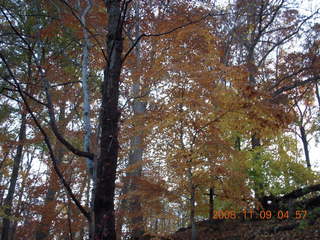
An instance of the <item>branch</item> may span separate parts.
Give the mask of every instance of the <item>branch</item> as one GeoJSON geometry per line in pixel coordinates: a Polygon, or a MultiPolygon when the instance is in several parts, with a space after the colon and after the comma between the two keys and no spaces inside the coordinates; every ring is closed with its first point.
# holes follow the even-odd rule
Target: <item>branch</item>
{"type": "Polygon", "coordinates": [[[315,13],[304,19],[299,25],[295,31],[290,34],[286,36],[282,39],[278,41],[275,45],[270,48],[267,52],[260,60],[257,66],[261,66],[261,65],[271,52],[278,46],[279,46],[284,43],[292,37],[298,33],[304,24],[305,23],[315,15],[318,13],[316,11],[315,13]]]}
{"type": "Polygon", "coordinates": [[[278,200],[283,201],[288,201],[290,199],[295,199],[303,196],[309,193],[317,191],[320,191],[320,184],[315,184],[317,185],[313,185],[306,187],[295,190],[285,195],[278,200]]]}
{"type": "Polygon", "coordinates": [[[259,31],[258,35],[260,35],[261,36],[264,31],[274,22],[275,18],[282,7],[285,1],[283,0],[282,0],[276,9],[274,10],[273,15],[272,15],[270,20],[269,20],[263,28],[262,25],[262,14],[260,19],[259,31]]]}
{"type": "Polygon", "coordinates": [[[91,221],[90,215],[84,208],[78,200],[72,191],[72,190],[69,185],[64,178],[60,170],[57,165],[57,161],[55,156],[48,136],[35,116],[26,99],[21,88],[19,83],[15,77],[12,71],[3,55],[0,52],[0,57],[4,63],[10,75],[14,81],[17,87],[19,93],[22,98],[27,110],[31,116],[36,125],[39,129],[44,138],[44,140],[48,148],[49,152],[53,165],[55,171],[61,181],[67,192],[74,202],[82,214],[86,217],[89,222],[91,221]]]}
{"type": "Polygon", "coordinates": [[[308,69],[309,68],[301,68],[301,69],[283,77],[277,80],[275,84],[272,85],[274,86],[269,87],[268,90],[269,92],[273,91],[271,90],[279,86],[281,82],[283,82],[285,80],[293,77],[308,69]]]}
{"type": "Polygon", "coordinates": [[[279,89],[274,92],[273,91],[272,97],[275,97],[283,93],[283,92],[291,90],[300,86],[302,86],[312,82],[317,82],[320,78],[320,76],[315,76],[313,77],[307,79],[307,80],[295,82],[294,84],[287,86],[285,86],[279,89]]]}
{"type": "MultiPolygon", "coordinates": [[[[69,150],[76,155],[83,157],[88,158],[93,160],[95,155],[89,152],[84,152],[77,149],[64,138],[63,137],[59,132],[55,122],[54,113],[52,104],[49,92],[49,84],[44,76],[43,69],[39,65],[39,63],[37,67],[40,74],[41,78],[44,82],[46,87],[45,87],[47,98],[48,109],[50,118],[50,124],[53,132],[60,142],[69,150]]],[[[2,9],[1,7],[0,10],[4,15],[6,19],[9,23],[12,29],[23,42],[27,45],[30,52],[32,56],[36,59],[36,57],[30,45],[13,25],[10,20],[2,9]]],[[[5,64],[11,76],[17,84],[19,84],[17,80],[15,78],[10,68],[6,63],[7,63],[3,55],[1,53],[1,57],[5,64]]],[[[20,87],[20,85],[17,85],[19,92],[23,93],[23,91],[20,87]]]]}
{"type": "Polygon", "coordinates": [[[52,88],[61,86],[65,86],[71,84],[81,83],[81,81],[71,81],[69,82],[62,83],[58,84],[56,84],[49,86],[52,88]]]}
{"type": "MultiPolygon", "coordinates": [[[[21,89],[23,93],[31,99],[39,104],[40,104],[44,106],[48,107],[47,104],[37,99],[25,91],[21,89]]],[[[12,83],[11,82],[4,78],[1,78],[10,85],[14,87],[15,88],[17,88],[17,86],[12,83]]],[[[9,91],[14,92],[18,92],[18,90],[13,89],[4,87],[3,89],[9,91]]],[[[6,94],[2,93],[0,93],[4,95],[6,94]]],[[[12,99],[11,97],[7,96],[8,97],[12,99]]],[[[20,100],[16,100],[14,101],[18,101],[20,100]]]]}
{"type": "Polygon", "coordinates": [[[161,33],[153,34],[146,34],[144,33],[139,36],[132,45],[129,49],[124,56],[122,60],[123,63],[125,60],[138,43],[143,37],[157,37],[165,35],[167,35],[176,31],[183,28],[193,24],[198,23],[204,20],[208,17],[212,15],[211,13],[208,14],[195,21],[193,21],[186,23],[167,31],[161,33]]]}
{"type": "MultiPolygon", "coordinates": [[[[15,99],[15,98],[6,94],[2,92],[1,91],[0,95],[2,95],[8,98],[9,99],[14,100],[12,101],[16,101],[16,102],[21,104],[22,103],[19,99],[15,99]]],[[[4,90],[7,90],[7,88],[4,88],[4,90]]]]}
{"type": "Polygon", "coordinates": [[[41,79],[44,83],[45,87],[45,91],[47,99],[48,109],[50,120],[50,125],[52,129],[52,130],[59,141],[69,150],[76,155],[82,157],[88,158],[93,160],[94,158],[94,154],[89,152],[85,152],[80,150],[76,148],[63,137],[60,133],[56,124],[55,116],[52,103],[51,98],[49,91],[50,85],[49,87],[49,83],[45,77],[43,72],[40,68],[40,73],[41,79]]]}
{"type": "Polygon", "coordinates": [[[92,37],[94,39],[101,50],[102,53],[105,59],[107,60],[107,57],[103,49],[103,48],[98,40],[95,36],[91,31],[91,30],[87,29],[89,28],[85,26],[79,17],[75,12],[72,6],[67,2],[63,0],[58,0],[67,6],[70,10],[72,14],[79,22],[82,28],[84,28],[92,37]]]}
{"type": "MultiPolygon", "coordinates": [[[[126,15],[128,8],[128,6],[132,0],[128,0],[130,1],[123,1],[122,5],[121,5],[119,18],[116,27],[116,32],[118,32],[120,30],[122,32],[123,26],[123,25],[126,15]]],[[[107,50],[109,53],[108,58],[105,58],[107,62],[107,66],[106,68],[107,72],[104,74],[109,74],[110,62],[111,56],[112,56],[115,45],[115,39],[113,39],[112,44],[109,50],[109,48],[107,45],[107,50]]],[[[109,1],[106,1],[106,7],[109,12],[109,6],[107,5],[111,4],[107,2],[109,1]]],[[[123,62],[121,59],[121,63],[123,62]]],[[[121,37],[122,35],[122,33],[121,32],[121,37]]],[[[108,35],[110,34],[109,32],[108,35]]]]}
{"type": "Polygon", "coordinates": [[[30,45],[21,34],[21,33],[18,32],[16,28],[15,28],[5,12],[3,11],[2,7],[0,7],[0,11],[1,11],[5,18],[8,22],[10,26],[10,27],[17,35],[27,46],[29,51],[33,54],[33,50],[31,46],[30,45]]]}

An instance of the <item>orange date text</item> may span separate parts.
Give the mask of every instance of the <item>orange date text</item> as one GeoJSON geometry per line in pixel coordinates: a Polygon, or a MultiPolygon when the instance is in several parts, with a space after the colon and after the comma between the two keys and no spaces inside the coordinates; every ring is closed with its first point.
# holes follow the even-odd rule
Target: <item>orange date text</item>
{"type": "Polygon", "coordinates": [[[213,213],[213,219],[240,219],[249,220],[253,219],[262,220],[269,220],[273,218],[274,219],[284,220],[289,218],[293,218],[298,220],[303,219],[305,219],[307,215],[307,211],[305,210],[298,210],[294,212],[294,213],[290,215],[288,210],[280,210],[276,211],[264,210],[256,211],[252,209],[243,209],[242,212],[237,212],[233,210],[214,210],[213,213]]]}

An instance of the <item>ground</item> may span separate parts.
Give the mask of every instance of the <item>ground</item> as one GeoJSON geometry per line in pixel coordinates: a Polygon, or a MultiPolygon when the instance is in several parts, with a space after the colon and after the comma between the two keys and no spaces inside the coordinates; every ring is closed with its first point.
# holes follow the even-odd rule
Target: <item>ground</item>
{"type": "MultiPolygon", "coordinates": [[[[198,223],[198,240],[270,240],[274,239],[279,240],[316,240],[320,239],[320,218],[316,219],[307,218],[302,220],[295,220],[291,219],[283,220],[272,219],[268,220],[216,220],[212,222],[204,221],[198,223]]],[[[191,232],[190,228],[183,228],[170,236],[163,238],[147,238],[150,239],[173,240],[187,240],[191,239],[191,232]]]]}

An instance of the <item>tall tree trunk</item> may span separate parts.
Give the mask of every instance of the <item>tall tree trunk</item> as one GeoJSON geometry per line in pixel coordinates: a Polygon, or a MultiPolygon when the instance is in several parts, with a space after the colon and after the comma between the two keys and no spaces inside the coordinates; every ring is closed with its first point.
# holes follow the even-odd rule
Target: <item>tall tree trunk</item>
{"type": "Polygon", "coordinates": [[[10,223],[10,219],[13,203],[13,199],[17,182],[19,170],[23,155],[23,148],[24,142],[26,138],[26,112],[23,111],[21,115],[21,125],[20,125],[18,145],[16,153],[14,160],[12,172],[10,180],[9,188],[8,193],[5,200],[4,201],[5,211],[6,217],[4,217],[3,222],[2,236],[1,240],[7,240],[9,239],[9,235],[11,228],[10,223]]]}
{"type": "MultiPolygon", "coordinates": [[[[80,18],[83,28],[84,41],[83,42],[82,65],[82,74],[81,78],[83,94],[83,117],[85,134],[84,137],[84,151],[90,152],[90,138],[91,134],[90,111],[90,92],[88,83],[89,73],[89,44],[90,46],[89,36],[88,32],[86,28],[86,17],[92,7],[92,3],[91,0],[86,0],[87,6],[82,11],[80,18]]],[[[86,160],[89,173],[93,178],[93,160],[88,158],[86,160]]],[[[80,3],[78,0],[78,4],[80,8],[80,3]]]]}
{"type": "MultiPolygon", "coordinates": [[[[25,176],[22,181],[20,190],[18,196],[17,207],[16,207],[14,215],[16,216],[20,215],[20,214],[22,210],[22,205],[23,195],[25,191],[26,186],[26,182],[27,178],[25,176]]],[[[17,239],[15,237],[16,229],[18,224],[18,220],[16,218],[13,222],[11,231],[9,234],[10,238],[8,239],[13,240],[17,239]]],[[[30,161],[27,162],[27,167],[24,171],[26,172],[26,176],[29,176],[33,160],[33,158],[35,150],[31,153],[31,157],[30,161]]]]}
{"type": "MultiPolygon", "coordinates": [[[[91,134],[90,113],[90,93],[88,81],[89,79],[89,45],[90,47],[89,34],[86,25],[86,17],[92,7],[92,3],[91,0],[86,0],[87,5],[81,12],[80,20],[82,24],[83,30],[83,46],[82,55],[81,78],[82,85],[83,101],[83,113],[84,131],[83,150],[86,152],[90,152],[90,138],[91,134]]],[[[93,159],[86,158],[87,165],[90,176],[93,177],[93,159]]],[[[80,7],[80,1],[78,0],[79,9],[80,7]]]]}
{"type": "Polygon", "coordinates": [[[123,50],[122,27],[122,17],[120,4],[120,0],[105,0],[108,14],[108,20],[107,51],[108,61],[104,71],[104,79],[102,87],[101,125],[100,150],[100,155],[97,161],[97,176],[94,200],[94,214],[95,222],[93,239],[98,240],[116,240],[114,206],[114,197],[118,151],[119,146],[118,141],[118,125],[120,114],[118,109],[119,93],[119,86],[122,63],[121,55],[123,50]]]}
{"type": "MultiPolygon", "coordinates": [[[[257,42],[255,34],[252,30],[252,32],[249,31],[248,36],[248,42],[246,46],[247,53],[246,58],[246,62],[248,74],[248,83],[251,88],[253,89],[257,86],[256,77],[257,69],[255,57],[255,50],[257,42]]],[[[251,4],[248,4],[247,7],[248,14],[247,15],[247,24],[250,25],[254,26],[256,23],[256,13],[258,9],[258,5],[255,1],[251,4]]],[[[260,140],[260,138],[256,130],[253,130],[251,138],[251,142],[252,150],[254,150],[261,145],[260,140]]],[[[263,184],[259,183],[255,183],[254,189],[253,189],[255,193],[255,196],[258,200],[260,197],[262,191],[263,193],[263,184]]],[[[258,160],[260,158],[260,154],[259,153],[255,153],[254,158],[254,160],[258,160]]]]}
{"type": "MultiPolygon", "coordinates": [[[[85,135],[84,133],[83,150],[86,152],[90,152],[91,123],[90,122],[90,99],[89,78],[89,73],[90,69],[89,64],[89,49],[90,45],[89,34],[87,28],[86,22],[86,18],[91,9],[93,5],[92,0],[86,0],[86,7],[82,10],[80,0],[78,0],[78,5],[81,11],[80,19],[83,31],[83,37],[84,35],[83,41],[82,62],[81,77],[83,97],[83,113],[84,129],[85,135]]],[[[93,159],[87,158],[86,161],[88,174],[89,176],[88,183],[89,181],[88,188],[88,193],[90,190],[91,178],[93,182],[93,186],[95,186],[95,178],[94,163],[93,159]]],[[[91,221],[89,228],[89,235],[91,236],[93,234],[94,222],[95,221],[91,221]]],[[[93,202],[89,203],[91,198],[88,198],[87,204],[93,206],[93,202]]],[[[92,195],[94,195],[95,188],[92,189],[93,192],[92,195]]],[[[92,208],[88,208],[91,209],[91,213],[93,215],[92,208]]]]}
{"type": "MultiPolygon", "coordinates": [[[[129,180],[130,182],[129,187],[129,191],[137,191],[138,187],[136,182],[137,178],[141,177],[142,171],[142,164],[141,164],[143,153],[143,136],[141,133],[136,135],[131,138],[131,152],[130,150],[128,165],[131,166],[136,165],[135,169],[128,173],[129,180]]],[[[141,78],[139,73],[141,69],[140,52],[140,43],[137,43],[135,50],[135,55],[136,59],[135,68],[138,77],[134,80],[132,88],[132,94],[134,99],[132,108],[133,108],[134,117],[138,117],[134,123],[134,127],[139,129],[143,124],[143,123],[139,117],[144,114],[146,110],[145,103],[138,99],[142,94],[141,87],[141,78]]],[[[138,195],[134,194],[129,200],[129,213],[130,217],[131,239],[139,239],[144,233],[143,222],[143,218],[141,208],[141,201],[138,195]]],[[[140,36],[140,21],[139,23],[140,15],[140,7],[139,0],[137,0],[134,7],[135,13],[135,40],[140,36]]]]}

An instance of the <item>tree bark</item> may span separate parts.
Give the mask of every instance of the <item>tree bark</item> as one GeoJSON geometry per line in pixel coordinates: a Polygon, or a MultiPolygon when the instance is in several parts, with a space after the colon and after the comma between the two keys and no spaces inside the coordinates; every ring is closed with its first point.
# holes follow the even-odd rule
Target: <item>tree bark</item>
{"type": "MultiPolygon", "coordinates": [[[[140,130],[140,133],[136,135],[131,138],[131,150],[129,156],[129,160],[128,165],[130,166],[137,165],[134,170],[128,173],[128,175],[130,182],[129,187],[129,191],[137,191],[138,187],[136,182],[137,178],[141,177],[142,171],[142,165],[137,163],[141,163],[143,154],[143,136],[140,130]]],[[[141,78],[139,73],[141,69],[140,64],[141,64],[140,57],[140,42],[136,44],[135,52],[136,62],[134,71],[136,71],[138,77],[134,81],[132,87],[132,94],[134,99],[132,107],[134,115],[135,116],[139,118],[134,122],[134,127],[137,128],[143,126],[143,123],[139,117],[144,114],[146,110],[145,103],[138,98],[142,95],[141,87],[141,78]]],[[[134,196],[129,199],[129,204],[131,236],[132,239],[137,239],[141,238],[144,233],[143,221],[143,217],[141,209],[141,200],[138,195],[134,194],[134,196]]],[[[140,36],[140,21],[139,23],[140,15],[140,7],[139,0],[137,0],[134,8],[136,21],[135,22],[135,40],[140,36]]]]}
{"type": "MultiPolygon", "coordinates": [[[[52,222],[56,216],[56,193],[59,189],[59,182],[55,173],[52,169],[49,178],[49,183],[48,190],[45,197],[44,203],[43,210],[45,209],[42,214],[40,223],[36,229],[35,235],[35,239],[38,240],[48,240],[50,236],[49,232],[52,222]]],[[[57,155],[57,160],[58,160],[56,164],[59,166],[62,160],[64,153],[62,149],[62,146],[58,143],[56,143],[55,147],[55,151],[57,155]]]]}
{"type": "Polygon", "coordinates": [[[214,203],[214,189],[212,186],[209,190],[209,221],[212,221],[213,219],[214,203]]]}
{"type": "MultiPolygon", "coordinates": [[[[196,188],[192,182],[192,180],[188,180],[191,181],[190,186],[191,195],[190,202],[190,215],[191,233],[191,240],[196,240],[197,238],[197,232],[195,218],[195,194],[196,188]]],[[[189,177],[193,178],[192,177],[191,169],[189,167],[189,177]]]]}
{"type": "Polygon", "coordinates": [[[284,206],[284,204],[288,203],[288,205],[292,205],[292,207],[296,209],[298,205],[299,207],[303,206],[303,208],[301,209],[311,208],[314,206],[318,206],[320,205],[319,200],[320,196],[318,196],[311,198],[299,201],[295,201],[295,200],[308,194],[311,193],[315,192],[320,191],[320,184],[314,184],[316,185],[311,185],[301,188],[294,190],[291,192],[281,197],[273,196],[274,195],[268,196],[264,196],[258,200],[262,203],[262,204],[265,209],[267,209],[276,211],[281,207],[279,206],[284,206]],[[267,202],[271,202],[270,204],[267,202]]]}
{"type": "MultiPolygon", "coordinates": [[[[83,117],[85,134],[84,137],[84,143],[83,150],[86,152],[90,152],[90,138],[91,134],[90,111],[90,92],[88,83],[89,73],[89,44],[90,46],[89,36],[88,32],[86,28],[86,17],[92,7],[92,3],[91,0],[87,0],[87,6],[82,11],[80,18],[83,28],[84,41],[83,42],[82,65],[81,74],[82,74],[81,78],[83,94],[83,117]]],[[[93,178],[93,159],[88,158],[86,159],[88,171],[91,177],[93,178]]],[[[80,6],[80,2],[78,2],[79,8],[80,6]]]]}
{"type": "MultiPolygon", "coordinates": [[[[17,206],[15,210],[14,215],[17,216],[21,215],[21,213],[23,209],[22,205],[23,195],[25,191],[26,186],[27,178],[23,178],[20,190],[18,194],[17,206]]],[[[12,228],[10,233],[9,234],[10,238],[8,239],[13,240],[17,239],[15,237],[16,230],[18,223],[18,219],[15,219],[12,224],[12,228]]],[[[25,170],[27,176],[29,176],[33,160],[33,157],[31,157],[30,161],[27,162],[27,166],[25,170]]],[[[35,151],[32,154],[31,152],[31,156],[33,156],[35,151]]]]}
{"type": "Polygon", "coordinates": [[[307,105],[304,111],[303,112],[297,102],[296,105],[298,112],[300,116],[299,115],[299,120],[297,123],[297,124],[299,128],[300,133],[299,137],[301,138],[303,145],[305,157],[306,163],[308,168],[311,169],[311,165],[309,151],[309,144],[307,138],[307,134],[305,129],[304,122],[305,114],[307,109],[307,105]]]}
{"type": "Polygon", "coordinates": [[[308,168],[311,169],[311,165],[310,160],[308,144],[307,137],[305,129],[303,125],[300,125],[299,128],[300,129],[301,139],[303,143],[304,150],[306,162],[308,168]]]}
{"type": "Polygon", "coordinates": [[[319,109],[320,107],[320,100],[319,87],[317,82],[315,83],[316,93],[315,91],[318,104],[319,109]]]}
{"type": "MultiPolygon", "coordinates": [[[[90,98],[89,79],[89,75],[90,69],[89,62],[90,54],[89,56],[90,45],[89,34],[87,28],[86,22],[86,18],[88,14],[93,6],[92,0],[86,0],[86,4],[87,4],[85,8],[81,10],[80,20],[81,22],[83,34],[83,41],[81,73],[81,77],[83,97],[83,113],[84,131],[83,150],[86,152],[90,152],[91,123],[90,122],[90,98]]],[[[88,193],[90,190],[91,178],[93,182],[93,186],[95,186],[96,176],[94,169],[94,159],[86,158],[87,169],[89,177],[88,180],[88,193]]],[[[93,227],[94,223],[92,220],[89,229],[89,235],[91,236],[93,232],[93,227]]],[[[90,198],[88,198],[87,204],[92,206],[93,202],[90,203],[90,198]]],[[[81,7],[80,0],[78,0],[78,5],[80,9],[81,7]]],[[[94,195],[95,188],[92,189],[94,195]]],[[[91,209],[91,215],[92,213],[92,207],[91,209]]]]}
{"type": "MultiPolygon", "coordinates": [[[[36,240],[45,240],[49,238],[49,233],[50,227],[52,222],[55,217],[56,199],[56,193],[59,189],[59,185],[58,181],[57,176],[54,170],[52,170],[49,176],[49,183],[48,190],[45,197],[45,202],[44,206],[46,210],[41,216],[41,220],[36,230],[35,237],[36,240]]],[[[57,161],[56,163],[58,167],[62,161],[64,155],[64,151],[63,147],[61,143],[57,141],[54,147],[54,151],[57,156],[57,161]]],[[[65,103],[60,108],[59,119],[58,123],[60,122],[64,123],[61,127],[61,129],[65,129],[65,123],[64,124],[65,117],[65,103]]],[[[65,132],[62,130],[62,134],[65,132]]]]}
{"type": "Polygon", "coordinates": [[[1,239],[3,240],[7,240],[9,239],[9,235],[11,228],[10,223],[10,219],[13,203],[13,199],[17,182],[19,170],[21,163],[23,155],[23,148],[24,142],[26,138],[26,113],[22,111],[21,118],[21,125],[20,125],[18,145],[16,153],[14,160],[13,166],[8,193],[4,202],[5,210],[6,217],[4,217],[3,222],[2,236],[1,239]]]}
{"type": "Polygon", "coordinates": [[[108,62],[104,72],[104,79],[102,87],[101,125],[100,149],[101,153],[97,162],[97,176],[94,200],[94,213],[95,223],[93,240],[116,240],[114,206],[114,195],[119,144],[118,143],[118,125],[120,114],[118,109],[119,91],[119,86],[122,63],[121,57],[123,49],[122,28],[122,17],[120,4],[120,0],[109,0],[105,2],[108,14],[108,21],[107,50],[108,62]]]}

